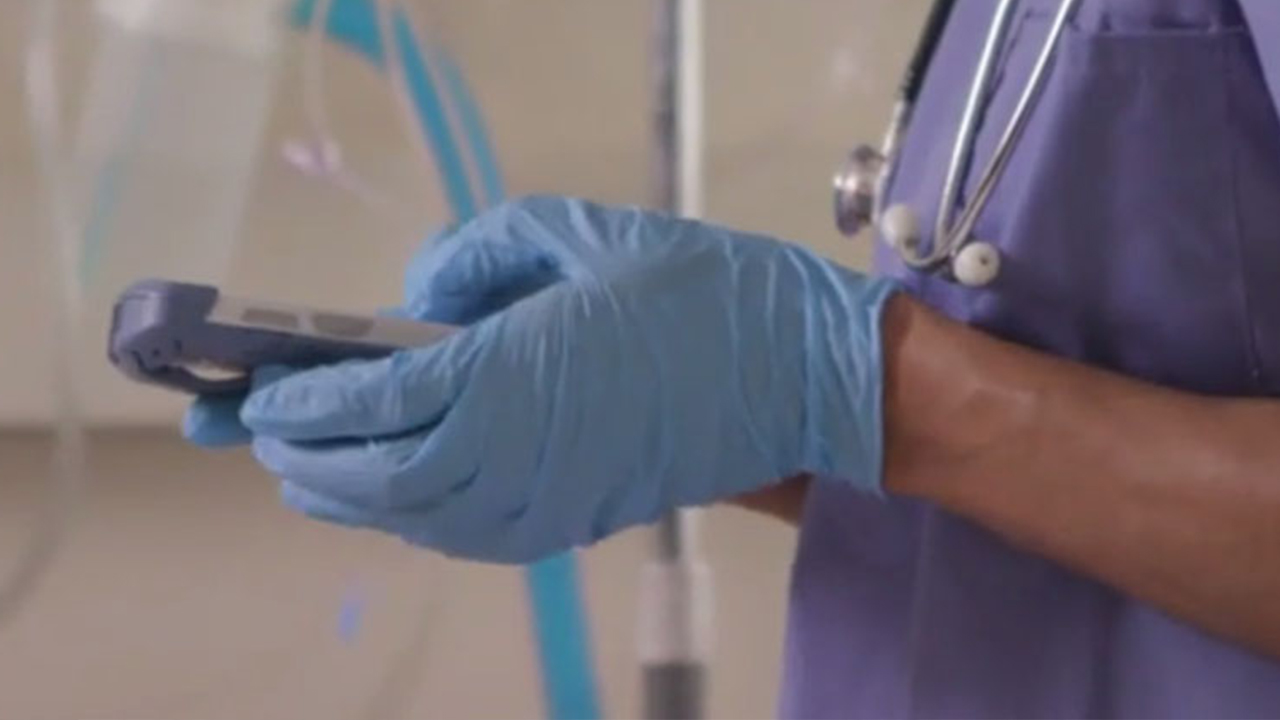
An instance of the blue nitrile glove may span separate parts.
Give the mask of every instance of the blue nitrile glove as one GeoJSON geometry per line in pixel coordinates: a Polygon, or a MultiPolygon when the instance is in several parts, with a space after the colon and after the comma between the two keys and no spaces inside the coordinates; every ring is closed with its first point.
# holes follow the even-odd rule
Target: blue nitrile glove
{"type": "MultiPolygon", "coordinates": [[[[406,309],[413,317],[469,325],[438,345],[374,361],[358,361],[292,373],[282,369],[262,370],[239,413],[261,464],[284,481],[284,502],[308,515],[347,525],[377,528],[452,555],[498,562],[524,562],[592,542],[624,528],[652,521],[676,507],[705,504],[760,489],[803,471],[836,478],[878,492],[882,461],[880,316],[893,284],[842,268],[792,244],[641,210],[553,197],[533,197],[497,207],[426,246],[409,270],[406,309]]],[[[187,434],[198,443],[217,445],[245,439],[234,418],[236,402],[203,402],[191,410],[187,434]]]]}

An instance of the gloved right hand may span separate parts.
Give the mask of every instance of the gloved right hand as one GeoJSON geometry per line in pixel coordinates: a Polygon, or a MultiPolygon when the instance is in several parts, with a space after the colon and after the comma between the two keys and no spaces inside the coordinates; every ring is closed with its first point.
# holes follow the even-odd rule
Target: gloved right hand
{"type": "Polygon", "coordinates": [[[304,370],[273,369],[258,373],[255,389],[239,409],[207,400],[193,408],[186,428],[193,441],[223,444],[243,422],[260,463],[283,480],[285,503],[312,516],[348,525],[377,528],[452,555],[501,562],[525,562],[591,542],[684,506],[711,503],[760,489],[801,472],[837,478],[869,491],[879,491],[882,457],[880,316],[894,285],[832,264],[793,244],[633,208],[609,207],[566,198],[537,197],[499,206],[424,248],[409,272],[404,312],[423,319],[469,325],[442,343],[382,359],[304,370]]]}

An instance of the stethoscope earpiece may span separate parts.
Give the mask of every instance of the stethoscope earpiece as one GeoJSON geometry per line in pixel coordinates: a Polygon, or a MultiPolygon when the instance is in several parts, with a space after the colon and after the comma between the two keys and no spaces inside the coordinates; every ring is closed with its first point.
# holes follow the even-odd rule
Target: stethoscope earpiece
{"type": "Polygon", "coordinates": [[[880,219],[879,228],[884,240],[888,246],[900,253],[916,251],[918,245],[921,232],[917,215],[908,205],[899,203],[887,208],[880,219]]]}
{"type": "Polygon", "coordinates": [[[991,243],[980,241],[970,241],[959,249],[951,261],[951,271],[956,280],[961,284],[968,287],[983,287],[992,282],[999,274],[1001,259],[998,249],[991,243]]]}
{"type": "MultiPolygon", "coordinates": [[[[959,247],[944,265],[949,265],[950,274],[957,282],[968,287],[982,287],[992,282],[999,273],[1001,261],[1000,253],[992,243],[970,240],[959,247]]],[[[904,202],[888,207],[880,218],[879,229],[886,243],[904,258],[920,258],[921,229],[917,214],[904,202]]]]}

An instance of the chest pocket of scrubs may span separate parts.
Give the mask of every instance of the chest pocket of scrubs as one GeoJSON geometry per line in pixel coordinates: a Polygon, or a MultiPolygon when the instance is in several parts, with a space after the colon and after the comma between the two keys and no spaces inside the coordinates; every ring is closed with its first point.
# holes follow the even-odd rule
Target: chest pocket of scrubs
{"type": "MultiPolygon", "coordinates": [[[[1010,163],[976,229],[976,236],[996,242],[1003,254],[1002,275],[990,288],[975,290],[930,282],[925,295],[971,322],[1016,341],[1170,385],[1216,393],[1258,393],[1276,390],[1278,349],[1268,346],[1269,333],[1280,333],[1280,318],[1259,309],[1265,302],[1280,310],[1280,245],[1271,229],[1280,227],[1280,130],[1244,27],[1095,30],[1075,26],[1064,33],[1043,92],[1010,163]]],[[[976,144],[968,188],[972,188],[1022,90],[1048,30],[1048,15],[1024,16],[998,76],[976,144]]]]}

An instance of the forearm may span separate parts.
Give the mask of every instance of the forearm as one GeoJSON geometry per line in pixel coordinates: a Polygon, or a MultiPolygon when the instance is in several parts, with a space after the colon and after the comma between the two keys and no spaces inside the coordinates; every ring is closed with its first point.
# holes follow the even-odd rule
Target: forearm
{"type": "Polygon", "coordinates": [[[1004,343],[940,317],[904,296],[892,301],[886,317],[886,487],[892,493],[925,498],[979,523],[1026,549],[1054,559],[1199,626],[1280,657],[1280,402],[1215,399],[1164,389],[1004,343]]]}
{"type": "Polygon", "coordinates": [[[730,503],[734,505],[784,522],[794,526],[799,524],[811,479],[808,475],[800,475],[788,479],[777,485],[755,492],[733,498],[730,503]]]}

